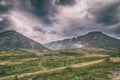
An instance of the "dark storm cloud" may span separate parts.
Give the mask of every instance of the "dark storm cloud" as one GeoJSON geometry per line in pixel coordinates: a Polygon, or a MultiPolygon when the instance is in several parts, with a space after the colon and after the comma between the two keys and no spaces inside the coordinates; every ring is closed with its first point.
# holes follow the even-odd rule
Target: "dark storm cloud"
{"type": "Polygon", "coordinates": [[[75,5],[76,1],[74,0],[59,0],[59,1],[55,3],[57,3],[64,6],[71,6],[75,5]]]}
{"type": "Polygon", "coordinates": [[[0,31],[4,30],[10,26],[10,21],[8,17],[5,15],[8,14],[9,10],[12,8],[11,1],[13,0],[0,0],[0,31]]]}
{"type": "Polygon", "coordinates": [[[54,0],[31,0],[31,3],[34,8],[36,13],[38,13],[38,15],[45,16],[55,11],[54,2],[51,2],[54,0]]]}
{"type": "Polygon", "coordinates": [[[0,14],[2,14],[6,12],[7,12],[7,11],[9,7],[8,7],[1,5],[0,6],[0,14]]]}
{"type": "MultiPolygon", "coordinates": [[[[118,25],[118,26],[111,30],[111,32],[116,33],[114,34],[120,34],[120,25],[118,25]]],[[[119,35],[119,36],[120,36],[120,35],[119,35]]]]}
{"type": "MultiPolygon", "coordinates": [[[[77,36],[79,36],[88,32],[93,31],[100,31],[118,34],[119,35],[120,34],[119,32],[120,28],[115,26],[120,22],[120,10],[119,5],[120,7],[120,1],[118,0],[106,0],[108,1],[102,0],[23,0],[13,0],[14,2],[15,3],[11,3],[14,7],[15,8],[10,11],[10,15],[9,15],[5,17],[4,16],[0,17],[0,26],[2,26],[1,28],[0,30],[5,28],[4,26],[10,25],[9,21],[12,21],[14,25],[12,25],[17,31],[22,33],[31,38],[39,42],[45,42],[60,39],[77,36]],[[11,20],[8,20],[10,16],[11,20]],[[99,5],[96,3],[100,3],[99,5]],[[37,37],[32,37],[35,36],[37,37]]],[[[0,5],[1,12],[2,16],[4,13],[9,14],[9,10],[11,10],[6,6],[4,6],[4,7],[0,5]]],[[[1,0],[4,1],[8,2],[8,0],[1,0]]]]}
{"type": "Polygon", "coordinates": [[[105,27],[106,26],[114,25],[120,22],[120,18],[119,20],[120,16],[119,17],[120,12],[120,0],[119,2],[110,4],[106,6],[101,9],[97,9],[100,11],[97,11],[95,15],[96,15],[96,19],[98,23],[102,23],[105,27]]]}
{"type": "MultiPolygon", "coordinates": [[[[117,34],[120,34],[120,27],[116,29],[115,32],[117,34]]],[[[119,35],[119,36],[120,36],[120,35],[119,35]]]]}
{"type": "Polygon", "coordinates": [[[59,6],[56,4],[65,5],[73,5],[77,2],[74,0],[31,0],[31,3],[32,5],[36,10],[39,14],[40,15],[41,14],[43,16],[53,12],[55,13],[56,9],[56,6],[59,6]]]}
{"type": "Polygon", "coordinates": [[[34,9],[31,11],[34,15],[40,18],[42,18],[42,19],[45,23],[49,25],[53,23],[52,22],[49,17],[50,16],[54,16],[54,15],[57,11],[55,7],[55,2],[52,0],[31,0],[31,4],[34,9]]]}
{"type": "Polygon", "coordinates": [[[10,20],[9,22],[8,18],[1,18],[0,25],[0,31],[4,30],[10,26],[10,20]]]}
{"type": "Polygon", "coordinates": [[[56,8],[59,6],[71,6],[75,4],[77,2],[74,0],[31,0],[32,8],[33,6],[34,10],[32,10],[33,14],[34,14],[39,17],[42,18],[42,19],[46,24],[51,25],[54,21],[55,20],[51,20],[50,17],[55,17],[53,16],[60,12],[61,11],[56,8]]]}
{"type": "Polygon", "coordinates": [[[52,0],[31,0],[32,5],[37,9],[41,9],[42,10],[51,8],[49,7],[52,6],[52,0]]]}
{"type": "Polygon", "coordinates": [[[11,2],[13,0],[0,0],[0,14],[3,14],[9,11],[12,7],[11,2]]]}

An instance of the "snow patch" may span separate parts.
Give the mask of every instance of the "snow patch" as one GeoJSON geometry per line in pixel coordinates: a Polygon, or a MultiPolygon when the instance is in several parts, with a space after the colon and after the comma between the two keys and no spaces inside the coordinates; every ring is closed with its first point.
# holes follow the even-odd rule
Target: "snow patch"
{"type": "Polygon", "coordinates": [[[73,44],[74,48],[81,48],[85,46],[80,42],[76,42],[78,43],[73,44]]]}

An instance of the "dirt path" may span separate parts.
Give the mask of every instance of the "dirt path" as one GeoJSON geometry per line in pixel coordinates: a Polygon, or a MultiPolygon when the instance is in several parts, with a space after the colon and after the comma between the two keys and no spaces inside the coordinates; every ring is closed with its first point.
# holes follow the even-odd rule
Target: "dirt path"
{"type": "Polygon", "coordinates": [[[26,61],[36,60],[40,58],[31,58],[29,59],[23,59],[19,61],[0,61],[0,65],[14,65],[21,64],[26,61]]]}
{"type": "Polygon", "coordinates": [[[0,57],[5,56],[10,56],[12,54],[0,54],[0,57]]]}
{"type": "Polygon", "coordinates": [[[120,57],[112,57],[109,59],[113,62],[120,62],[120,57]]]}
{"type": "MultiPolygon", "coordinates": [[[[104,55],[92,54],[88,54],[90,55],[80,56],[82,57],[77,57],[77,60],[78,59],[85,58],[98,57],[102,58],[109,57],[109,55],[104,55]]],[[[76,59],[76,57],[71,57],[67,59],[63,59],[66,60],[72,60],[76,59]]]]}
{"type": "MultiPolygon", "coordinates": [[[[40,74],[51,72],[53,72],[66,69],[67,68],[77,68],[84,67],[92,65],[97,64],[104,61],[104,59],[99,60],[90,62],[88,62],[78,64],[74,64],[70,66],[66,66],[53,69],[45,70],[38,71],[29,73],[20,74],[16,75],[20,78],[27,76],[30,76],[40,74]]],[[[9,76],[0,78],[0,80],[10,80],[16,76],[14,75],[9,76]]]]}

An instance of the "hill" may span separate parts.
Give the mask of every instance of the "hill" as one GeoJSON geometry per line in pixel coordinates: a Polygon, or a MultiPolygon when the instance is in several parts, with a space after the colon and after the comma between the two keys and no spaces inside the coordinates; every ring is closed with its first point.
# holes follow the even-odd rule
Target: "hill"
{"type": "Polygon", "coordinates": [[[11,31],[7,31],[0,33],[0,49],[38,49],[43,50],[48,49],[46,48],[42,45],[39,43],[28,38],[17,32],[13,30],[9,30],[11,31]]]}

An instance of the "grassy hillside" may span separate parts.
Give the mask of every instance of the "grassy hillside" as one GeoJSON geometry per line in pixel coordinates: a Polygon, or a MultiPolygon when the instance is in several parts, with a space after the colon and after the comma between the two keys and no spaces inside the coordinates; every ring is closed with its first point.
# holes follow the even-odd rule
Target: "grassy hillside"
{"type": "Polygon", "coordinates": [[[120,77],[120,75],[113,76],[115,75],[112,74],[119,73],[120,73],[120,56],[119,58],[120,53],[119,49],[113,49],[87,48],[83,48],[81,49],[62,50],[51,51],[53,50],[44,51],[38,50],[4,50],[0,52],[0,80],[57,80],[55,79],[60,80],[111,80],[115,77],[120,77]]]}

